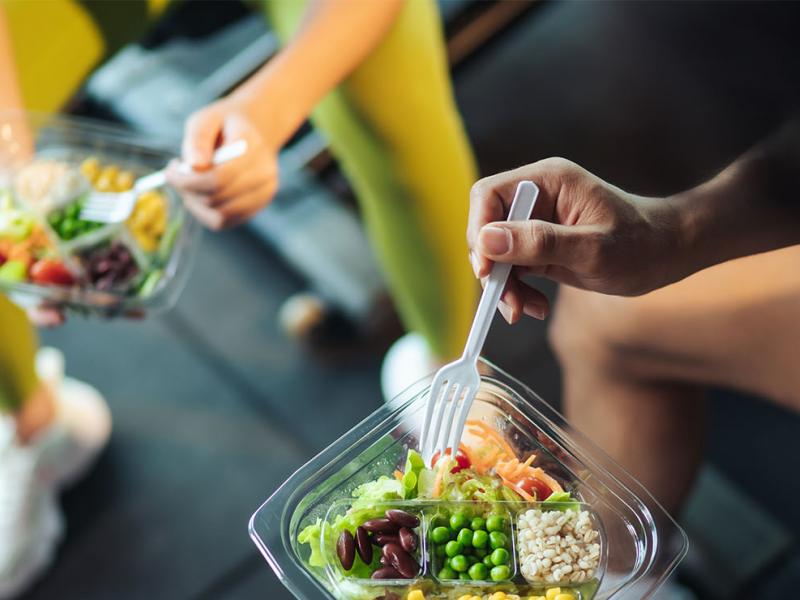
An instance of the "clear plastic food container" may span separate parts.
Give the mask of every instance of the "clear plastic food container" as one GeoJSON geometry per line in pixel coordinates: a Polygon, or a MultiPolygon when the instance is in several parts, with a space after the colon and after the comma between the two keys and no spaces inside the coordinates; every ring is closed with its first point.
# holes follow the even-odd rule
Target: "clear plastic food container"
{"type": "Polygon", "coordinates": [[[45,302],[59,304],[71,310],[112,316],[122,314],[140,315],[167,309],[175,303],[189,275],[201,227],[185,210],[176,192],[168,186],[140,195],[131,217],[125,223],[105,225],[80,220],[80,207],[91,190],[119,192],[129,188],[137,178],[164,167],[176,152],[170,144],[118,127],[81,118],[33,113],[0,112],[0,271],[0,290],[21,304],[31,306],[45,302]]]}
{"type": "MultiPolygon", "coordinates": [[[[518,501],[484,503],[441,501],[434,499],[390,500],[375,503],[369,518],[382,517],[387,508],[403,510],[419,517],[413,556],[419,563],[413,577],[381,580],[354,576],[343,568],[337,541],[325,538],[324,530],[354,502],[352,494],[358,486],[396,472],[399,479],[410,449],[417,449],[419,429],[432,376],[415,383],[390,404],[383,406],[294,473],[250,518],[249,534],[279,579],[297,598],[310,600],[320,598],[408,599],[423,598],[490,598],[499,591],[522,598],[556,598],[554,587],[563,586],[562,591],[576,600],[613,598],[641,600],[651,597],[688,551],[686,534],[638,482],[580,433],[571,429],[562,416],[524,385],[481,358],[482,384],[469,418],[495,429],[519,457],[535,453],[537,462],[573,496],[568,505],[548,504],[548,511],[584,510],[591,528],[596,530],[595,566],[590,579],[570,583],[568,574],[555,574],[564,581],[541,583],[522,576],[520,547],[521,533],[531,522],[521,520],[547,503],[518,501]],[[441,578],[444,555],[434,548],[434,520],[458,512],[488,519],[489,513],[501,514],[510,558],[496,581],[462,581],[441,578]],[[310,547],[297,539],[301,531],[316,523],[323,526],[320,542],[325,558],[325,566],[309,566],[310,547]]],[[[468,563],[485,561],[484,552],[468,563]]]]}

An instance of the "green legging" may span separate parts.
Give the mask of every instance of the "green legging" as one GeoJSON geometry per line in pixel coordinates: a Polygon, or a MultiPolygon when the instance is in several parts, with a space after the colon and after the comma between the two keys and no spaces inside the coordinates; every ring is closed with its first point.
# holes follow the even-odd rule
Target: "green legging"
{"type": "MultiPolygon", "coordinates": [[[[452,95],[440,22],[434,0],[407,0],[391,32],[339,88],[329,94],[318,106],[312,117],[315,126],[324,134],[353,187],[360,204],[369,235],[375,247],[400,316],[408,330],[421,333],[436,355],[446,360],[458,354],[463,345],[474,308],[476,289],[468,263],[465,232],[469,189],[476,176],[473,158],[452,95]]],[[[44,68],[40,44],[59,36],[72,40],[72,63],[85,70],[102,51],[102,33],[112,30],[105,25],[100,33],[70,36],[70,28],[94,27],[99,17],[81,10],[81,4],[62,0],[57,29],[45,38],[25,36],[13,40],[27,105],[42,109],[53,106],[53,98],[67,98],[66,88],[79,80],[68,72],[68,65],[59,65],[59,79],[23,76],[26,71],[37,72],[44,68]]],[[[35,339],[23,314],[2,297],[0,301],[0,409],[17,407],[31,385],[35,339]]],[[[306,4],[297,0],[275,0],[266,4],[266,12],[279,36],[286,41],[297,28],[306,4]]],[[[7,10],[12,31],[31,32],[43,14],[29,3],[20,2],[7,10]]],[[[107,40],[105,47],[118,45],[107,40]]]]}
{"type": "MultiPolygon", "coordinates": [[[[457,355],[463,347],[474,310],[476,289],[468,260],[465,236],[470,184],[476,179],[475,163],[453,99],[440,20],[433,0],[407,0],[390,33],[349,78],[318,105],[311,118],[316,128],[322,132],[356,192],[369,235],[383,267],[395,304],[407,329],[423,335],[436,355],[446,360],[457,355]]],[[[285,41],[296,31],[305,10],[305,2],[294,0],[273,0],[265,3],[266,11],[275,31],[285,41]]]]}

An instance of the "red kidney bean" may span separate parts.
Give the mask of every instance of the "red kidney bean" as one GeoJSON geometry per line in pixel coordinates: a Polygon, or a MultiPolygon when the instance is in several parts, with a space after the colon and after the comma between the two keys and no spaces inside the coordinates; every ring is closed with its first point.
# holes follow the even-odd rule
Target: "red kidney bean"
{"type": "Polygon", "coordinates": [[[348,571],[352,568],[355,556],[355,542],[352,534],[348,530],[344,530],[341,534],[337,542],[337,554],[344,569],[348,571]]]}
{"type": "Polygon", "coordinates": [[[379,546],[384,546],[389,543],[394,543],[399,544],[400,542],[398,534],[378,533],[373,536],[374,542],[379,546]]]}
{"type": "Polygon", "coordinates": [[[394,568],[390,566],[386,566],[373,572],[371,579],[401,579],[403,578],[399,572],[394,568]]]}
{"type": "Polygon", "coordinates": [[[368,531],[375,533],[396,533],[400,526],[386,518],[377,518],[375,519],[369,520],[361,525],[368,531]]]}
{"type": "Polygon", "coordinates": [[[371,563],[373,555],[373,549],[371,540],[367,531],[363,527],[359,526],[356,531],[355,541],[356,543],[356,549],[363,562],[368,565],[371,563]]]}
{"type": "Polygon", "coordinates": [[[417,535],[410,529],[403,526],[399,531],[398,537],[400,546],[408,553],[412,553],[416,551],[418,543],[417,535]]]}
{"type": "Polygon", "coordinates": [[[391,565],[405,578],[409,579],[415,577],[419,572],[419,565],[412,556],[397,544],[391,543],[383,547],[382,553],[389,561],[391,565]]]}
{"type": "Polygon", "coordinates": [[[399,509],[388,509],[385,514],[388,519],[400,527],[414,528],[420,526],[420,519],[416,516],[399,509]]]}

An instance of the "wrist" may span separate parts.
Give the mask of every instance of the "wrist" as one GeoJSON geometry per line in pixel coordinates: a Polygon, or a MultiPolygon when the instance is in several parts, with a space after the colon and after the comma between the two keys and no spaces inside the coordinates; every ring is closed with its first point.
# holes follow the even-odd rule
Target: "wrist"
{"type": "Polygon", "coordinates": [[[225,100],[246,114],[262,134],[264,141],[277,152],[292,136],[307,118],[313,108],[314,100],[310,99],[303,82],[308,77],[298,77],[297,73],[305,73],[305,70],[296,68],[291,63],[291,57],[284,51],[278,55],[259,73],[229,95],[225,100]]]}

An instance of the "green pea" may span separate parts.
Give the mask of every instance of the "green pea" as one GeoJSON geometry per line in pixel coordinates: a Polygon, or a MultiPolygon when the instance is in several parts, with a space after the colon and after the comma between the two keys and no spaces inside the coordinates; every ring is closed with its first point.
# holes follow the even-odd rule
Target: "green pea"
{"type": "Polygon", "coordinates": [[[446,557],[446,552],[445,545],[441,544],[443,545],[435,545],[434,548],[434,555],[440,558],[445,557],[446,557]]]}
{"type": "Polygon", "coordinates": [[[461,544],[454,540],[452,540],[446,543],[445,552],[448,557],[454,557],[461,554],[463,549],[461,544]]]}
{"type": "Polygon", "coordinates": [[[487,567],[491,568],[495,566],[493,562],[491,560],[491,556],[492,555],[488,554],[482,559],[483,565],[484,563],[487,567]]]}
{"type": "Polygon", "coordinates": [[[463,528],[467,525],[467,518],[465,514],[461,513],[456,513],[451,516],[449,521],[450,527],[454,532],[458,531],[463,528]]]}
{"type": "Polygon", "coordinates": [[[504,529],[504,518],[500,515],[493,514],[488,517],[486,521],[486,529],[490,532],[500,531],[504,529]]]}
{"type": "Polygon", "coordinates": [[[458,579],[458,574],[450,568],[444,568],[439,571],[438,576],[439,578],[444,580],[449,579],[458,579]]]}
{"type": "Polygon", "coordinates": [[[442,569],[452,568],[451,567],[451,559],[449,558],[444,558],[444,559],[442,562],[442,569]]]}
{"type": "Polygon", "coordinates": [[[478,530],[474,532],[472,539],[472,546],[475,548],[485,548],[487,544],[489,539],[489,535],[486,531],[482,530],[478,530]]]}
{"type": "Polygon", "coordinates": [[[462,544],[463,547],[468,547],[472,546],[473,538],[473,533],[471,529],[466,528],[462,528],[459,532],[457,537],[457,541],[462,544]]]}
{"type": "Polygon", "coordinates": [[[67,217],[74,219],[78,218],[79,214],[81,208],[79,203],[73,203],[67,207],[65,211],[67,217]]]}
{"type": "Polygon", "coordinates": [[[507,536],[503,533],[499,531],[494,531],[489,534],[489,540],[491,549],[504,548],[507,546],[507,536]]]}
{"type": "Polygon", "coordinates": [[[477,531],[485,529],[486,525],[486,521],[480,517],[475,517],[470,521],[470,526],[473,531],[477,531]]]}
{"type": "Polygon", "coordinates": [[[466,572],[470,566],[466,556],[458,554],[460,555],[452,557],[450,563],[450,568],[460,573],[462,572],[466,572]]]}
{"type": "Polygon", "coordinates": [[[462,553],[466,555],[471,555],[473,554],[473,550],[472,546],[462,546],[462,553]]]}
{"type": "Polygon", "coordinates": [[[473,555],[468,555],[467,558],[469,565],[473,565],[480,562],[482,561],[476,557],[473,555]]]}
{"type": "Polygon", "coordinates": [[[440,526],[433,529],[431,536],[434,543],[441,544],[445,543],[450,540],[450,531],[447,527],[440,526]]]}
{"type": "Polygon", "coordinates": [[[77,231],[77,223],[74,219],[66,218],[62,223],[60,232],[63,238],[70,239],[74,236],[77,231]]]}
{"type": "Polygon", "coordinates": [[[490,554],[489,550],[486,548],[475,548],[474,551],[475,556],[476,556],[481,559],[490,554]]]}
{"type": "Polygon", "coordinates": [[[49,224],[55,228],[59,224],[62,219],[62,214],[58,211],[54,211],[49,215],[47,219],[49,224]]]}
{"type": "Polygon", "coordinates": [[[483,580],[487,579],[489,575],[489,568],[482,563],[476,563],[471,566],[468,572],[471,579],[476,581],[483,580]]]}
{"type": "Polygon", "coordinates": [[[463,573],[459,573],[458,579],[461,580],[467,581],[471,581],[471,579],[468,573],[466,572],[461,572],[463,573]]]}
{"type": "Polygon", "coordinates": [[[510,556],[508,551],[504,548],[496,548],[491,554],[491,560],[494,565],[497,566],[508,564],[510,556]]]}
{"type": "Polygon", "coordinates": [[[505,565],[500,565],[492,568],[490,572],[490,576],[493,581],[498,581],[509,580],[511,573],[509,567],[505,565]]]}

